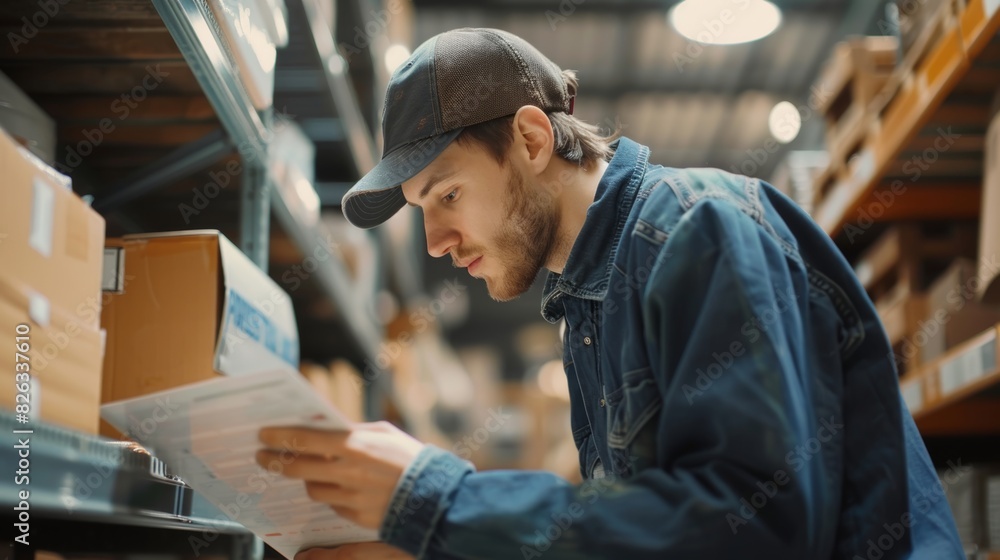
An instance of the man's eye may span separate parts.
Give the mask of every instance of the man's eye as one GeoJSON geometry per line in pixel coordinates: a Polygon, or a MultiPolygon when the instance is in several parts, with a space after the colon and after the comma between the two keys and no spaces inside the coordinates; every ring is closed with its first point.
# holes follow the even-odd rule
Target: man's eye
{"type": "Polygon", "coordinates": [[[452,202],[456,199],[457,195],[457,189],[455,189],[447,194],[443,199],[446,202],[452,202]]]}

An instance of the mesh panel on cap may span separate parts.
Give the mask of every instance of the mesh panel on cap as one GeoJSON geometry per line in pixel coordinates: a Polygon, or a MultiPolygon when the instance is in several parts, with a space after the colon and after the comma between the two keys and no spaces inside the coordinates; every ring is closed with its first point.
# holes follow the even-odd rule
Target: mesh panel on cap
{"type": "Polygon", "coordinates": [[[513,35],[495,30],[463,29],[442,34],[438,38],[435,50],[435,78],[440,101],[442,126],[446,130],[476,124],[512,114],[525,105],[535,105],[547,110],[565,110],[568,104],[566,91],[559,69],[529,44],[513,35]]]}

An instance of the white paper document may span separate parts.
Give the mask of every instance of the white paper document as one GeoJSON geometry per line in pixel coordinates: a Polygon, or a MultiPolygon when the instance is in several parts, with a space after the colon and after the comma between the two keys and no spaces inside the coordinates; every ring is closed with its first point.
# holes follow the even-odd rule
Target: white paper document
{"type": "Polygon", "coordinates": [[[165,463],[171,471],[232,519],[244,526],[285,557],[291,559],[296,552],[314,547],[328,547],[346,543],[378,540],[377,531],[362,528],[337,515],[329,505],[313,501],[307,496],[303,480],[282,477],[279,464],[272,469],[263,469],[255,462],[255,452],[263,447],[257,436],[260,428],[278,426],[304,426],[335,429],[348,427],[349,423],[294,370],[277,370],[240,376],[226,376],[145,396],[101,405],[101,416],[118,430],[132,437],[165,463]]]}

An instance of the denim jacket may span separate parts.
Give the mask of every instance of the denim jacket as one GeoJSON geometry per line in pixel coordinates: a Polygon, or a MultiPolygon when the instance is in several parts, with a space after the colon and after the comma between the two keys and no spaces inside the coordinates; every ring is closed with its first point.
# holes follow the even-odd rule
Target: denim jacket
{"type": "Polygon", "coordinates": [[[675,169],[648,164],[648,149],[625,138],[619,140],[562,274],[548,275],[541,313],[550,322],[566,321],[563,360],[570,387],[572,429],[585,482],[575,486],[547,472],[497,471],[478,473],[458,456],[428,445],[400,479],[379,536],[419,558],[673,559],[963,559],[952,514],[920,436],[901,398],[889,342],[869,298],[833,242],[792,202],[765,182],[712,169],[675,169]]]}

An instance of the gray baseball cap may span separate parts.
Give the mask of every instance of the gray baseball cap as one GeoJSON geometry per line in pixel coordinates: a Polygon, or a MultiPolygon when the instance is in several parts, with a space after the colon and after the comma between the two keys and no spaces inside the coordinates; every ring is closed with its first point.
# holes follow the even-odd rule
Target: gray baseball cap
{"type": "Polygon", "coordinates": [[[389,81],[383,113],[384,150],[380,162],[346,193],[342,201],[343,214],[356,227],[369,228],[380,225],[406,204],[400,185],[417,174],[437,157],[466,127],[514,114],[524,105],[534,105],[544,110],[572,113],[574,92],[568,90],[560,68],[523,39],[502,30],[479,28],[463,28],[442,33],[426,41],[394,72],[389,81]]]}

